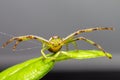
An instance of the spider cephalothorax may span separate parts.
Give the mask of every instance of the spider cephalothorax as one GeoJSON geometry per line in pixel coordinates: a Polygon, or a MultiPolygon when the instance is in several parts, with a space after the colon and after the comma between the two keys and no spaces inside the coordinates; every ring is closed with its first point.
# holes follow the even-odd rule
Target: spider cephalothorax
{"type": "Polygon", "coordinates": [[[61,38],[58,36],[54,36],[50,38],[49,41],[50,45],[48,46],[51,48],[47,49],[51,52],[55,53],[59,51],[62,47],[62,42],[63,42],[62,38],[61,38]]]}
{"type": "MultiPolygon", "coordinates": [[[[28,35],[16,37],[14,37],[9,40],[4,44],[3,45],[2,47],[4,48],[5,46],[11,42],[14,42],[12,41],[16,40],[16,42],[14,46],[13,45],[13,50],[15,50],[17,45],[20,43],[18,42],[26,41],[31,39],[35,39],[41,42],[42,42],[43,46],[41,50],[41,52],[44,58],[47,58],[45,54],[44,55],[44,50],[49,50],[50,52],[57,53],[61,49],[63,45],[66,45],[66,49],[68,50],[68,44],[72,42],[72,43],[78,40],[82,40],[97,47],[99,50],[103,51],[108,58],[112,58],[108,56],[107,55],[105,51],[100,45],[96,43],[91,40],[88,39],[84,37],[80,37],[76,38],[74,36],[78,35],[78,34],[86,32],[90,32],[98,30],[113,30],[113,28],[111,27],[95,27],[97,28],[92,28],[79,30],[71,34],[64,38],[60,38],[59,36],[54,36],[52,37],[48,40],[45,39],[41,37],[33,35],[28,35]]],[[[75,47],[77,46],[76,44],[75,47]]]]}

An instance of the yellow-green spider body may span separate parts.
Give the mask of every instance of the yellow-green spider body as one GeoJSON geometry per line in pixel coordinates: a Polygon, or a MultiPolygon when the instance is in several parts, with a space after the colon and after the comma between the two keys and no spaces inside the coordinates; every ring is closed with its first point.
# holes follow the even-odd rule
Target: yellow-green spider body
{"type": "Polygon", "coordinates": [[[98,30],[113,30],[113,28],[111,27],[95,27],[97,28],[92,28],[79,30],[71,34],[64,38],[60,38],[59,36],[54,36],[49,39],[50,40],[47,40],[41,37],[34,35],[28,35],[16,37],[14,37],[9,40],[5,43],[4,43],[2,47],[4,48],[4,47],[15,40],[16,40],[16,42],[14,46],[13,45],[13,50],[15,50],[17,45],[20,43],[18,42],[27,41],[33,39],[37,40],[41,42],[42,42],[43,46],[42,47],[41,52],[44,58],[48,58],[47,57],[44,52],[44,50],[48,50],[53,53],[57,53],[61,49],[63,45],[66,45],[66,50],[68,50],[68,44],[70,43],[74,43],[75,44],[75,48],[77,48],[76,40],[77,41],[78,40],[82,40],[97,47],[99,50],[103,51],[108,58],[112,58],[108,56],[107,55],[105,51],[100,45],[96,43],[91,40],[88,39],[84,37],[77,37],[75,36],[81,33],[88,32],[90,32],[98,30]]]}
{"type": "Polygon", "coordinates": [[[62,38],[61,38],[58,36],[54,36],[50,38],[49,41],[50,45],[47,46],[51,48],[47,49],[51,52],[55,53],[59,51],[62,47],[63,44],[61,43],[63,42],[62,38]]]}

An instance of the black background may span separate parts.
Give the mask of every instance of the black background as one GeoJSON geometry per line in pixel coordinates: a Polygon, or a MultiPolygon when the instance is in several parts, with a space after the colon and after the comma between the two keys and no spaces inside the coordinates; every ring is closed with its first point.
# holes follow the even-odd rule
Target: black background
{"type": "Polygon", "coordinates": [[[64,72],[51,72],[46,75],[46,76],[41,79],[42,80],[119,80],[120,78],[120,71],[96,71],[98,72],[94,71],[92,71],[86,72],[88,71],[78,72],[66,72],[62,71],[64,72]]]}

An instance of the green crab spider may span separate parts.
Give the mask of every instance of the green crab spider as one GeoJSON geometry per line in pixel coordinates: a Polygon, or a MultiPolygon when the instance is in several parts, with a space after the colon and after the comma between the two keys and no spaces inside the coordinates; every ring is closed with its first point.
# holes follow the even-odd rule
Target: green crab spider
{"type": "Polygon", "coordinates": [[[111,27],[95,27],[97,28],[92,28],[79,30],[71,34],[64,38],[60,38],[59,36],[54,36],[52,37],[48,40],[45,39],[41,37],[34,35],[28,35],[16,37],[14,37],[10,39],[5,43],[3,44],[2,48],[3,48],[7,45],[15,40],[16,42],[14,46],[13,45],[13,50],[15,50],[17,45],[20,43],[18,42],[27,41],[33,39],[40,41],[42,43],[42,47],[41,52],[44,58],[48,58],[47,57],[44,52],[46,50],[47,50],[53,53],[57,53],[57,54],[56,58],[59,54],[59,52],[63,45],[66,45],[66,50],[68,50],[68,44],[71,43],[75,43],[75,45],[74,45],[77,50],[77,46],[76,41],[81,40],[82,40],[92,45],[97,47],[99,50],[103,51],[107,58],[108,57],[109,59],[112,58],[108,56],[103,48],[98,44],[94,42],[93,41],[88,39],[84,37],[81,37],[75,38],[76,35],[86,32],[90,32],[98,30],[113,30],[113,28],[111,27]]]}

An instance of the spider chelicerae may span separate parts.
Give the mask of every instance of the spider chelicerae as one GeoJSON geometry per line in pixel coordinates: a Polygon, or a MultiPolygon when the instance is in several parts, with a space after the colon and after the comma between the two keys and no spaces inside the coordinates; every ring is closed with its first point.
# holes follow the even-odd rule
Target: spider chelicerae
{"type": "Polygon", "coordinates": [[[95,27],[97,28],[92,28],[79,30],[75,32],[74,32],[66,37],[65,38],[61,38],[58,36],[53,36],[48,40],[47,40],[42,37],[41,37],[34,35],[28,35],[16,37],[14,37],[10,39],[5,43],[3,44],[2,48],[3,48],[7,45],[15,40],[16,42],[14,46],[13,45],[13,50],[15,50],[17,45],[21,42],[23,41],[27,41],[33,39],[40,41],[42,43],[42,47],[41,52],[44,58],[48,58],[47,57],[44,52],[46,50],[48,50],[53,53],[58,53],[59,55],[58,50],[59,52],[63,45],[66,45],[66,50],[68,50],[68,47],[69,43],[73,43],[76,45],[74,45],[77,50],[77,46],[76,41],[81,40],[82,40],[97,47],[98,49],[104,52],[105,56],[109,58],[109,59],[112,58],[108,56],[103,48],[98,44],[93,41],[88,39],[84,37],[79,37],[75,38],[75,36],[82,33],[95,31],[98,30],[113,30],[113,28],[111,27],[95,27]]]}

